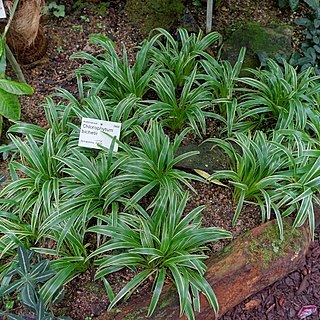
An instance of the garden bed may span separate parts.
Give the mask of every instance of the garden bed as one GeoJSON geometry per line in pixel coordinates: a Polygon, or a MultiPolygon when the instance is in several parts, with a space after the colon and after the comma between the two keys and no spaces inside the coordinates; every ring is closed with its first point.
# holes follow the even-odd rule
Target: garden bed
{"type": "MultiPolygon", "coordinates": [[[[124,1],[111,1],[110,7],[105,14],[99,14],[92,5],[74,14],[71,9],[71,4],[66,5],[66,17],[58,19],[52,16],[44,18],[45,32],[48,38],[48,53],[44,59],[24,68],[24,73],[28,83],[34,87],[35,95],[21,98],[22,112],[22,121],[48,128],[44,112],[40,105],[48,94],[56,92],[55,87],[61,87],[77,95],[77,83],[74,71],[81,66],[83,61],[77,59],[69,60],[70,55],[76,52],[84,51],[90,54],[94,53],[97,48],[89,43],[89,35],[93,33],[104,33],[117,44],[116,51],[121,54],[122,45],[127,48],[129,61],[132,61],[136,51],[135,46],[139,44],[142,38],[137,29],[131,26],[123,12],[124,1]]],[[[251,297],[224,315],[221,319],[227,320],[246,319],[297,319],[297,312],[305,305],[317,305],[319,297],[318,293],[320,274],[320,268],[319,259],[320,255],[319,234],[316,228],[315,239],[307,256],[307,260],[305,265],[285,278],[251,297]]],[[[194,182],[190,183],[198,193],[192,193],[186,207],[187,212],[201,205],[207,206],[202,212],[204,227],[214,226],[230,231],[235,239],[244,233],[259,225],[261,221],[259,207],[249,204],[245,205],[235,225],[231,224],[236,207],[232,200],[232,189],[210,183],[194,182]]],[[[65,298],[54,310],[60,314],[71,316],[75,320],[93,319],[108,308],[108,299],[101,282],[93,282],[94,272],[88,271],[72,280],[67,286],[65,298]]],[[[256,21],[267,23],[271,20],[283,19],[290,23],[294,16],[289,10],[281,11],[277,8],[276,1],[261,1],[258,7],[252,8],[252,1],[245,2],[229,1],[222,4],[217,10],[215,24],[217,31],[221,32],[224,24],[228,24],[232,30],[236,25],[235,20],[239,23],[253,17],[256,21]]],[[[109,281],[115,291],[119,291],[133,276],[131,271],[126,270],[111,276],[109,281]]],[[[207,124],[207,131],[205,139],[217,135],[217,122],[210,120],[207,124]]],[[[198,10],[190,4],[190,10],[202,26],[204,20],[204,6],[198,10]]],[[[209,244],[212,253],[220,250],[231,241],[225,240],[209,244]]],[[[186,142],[191,143],[198,143],[199,139],[193,135],[188,134],[186,142]]],[[[140,292],[150,290],[150,283],[145,283],[136,294],[140,296],[140,292]]],[[[2,172],[8,173],[7,162],[2,162],[2,172]]],[[[319,316],[317,311],[307,319],[315,319],[319,316]]],[[[225,30],[225,35],[231,30],[225,30]]]]}

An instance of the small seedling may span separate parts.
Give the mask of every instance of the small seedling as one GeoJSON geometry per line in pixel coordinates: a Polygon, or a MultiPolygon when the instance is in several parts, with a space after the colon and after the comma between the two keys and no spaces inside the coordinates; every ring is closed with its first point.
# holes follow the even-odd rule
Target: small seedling
{"type": "Polygon", "coordinates": [[[84,16],[80,16],[81,19],[86,23],[90,23],[90,19],[88,17],[84,16]]]}
{"type": "Polygon", "coordinates": [[[10,300],[5,300],[4,307],[5,305],[5,310],[8,311],[12,310],[14,306],[14,300],[12,300],[8,299],[10,300]]]}
{"type": "Polygon", "coordinates": [[[277,254],[279,251],[279,246],[274,242],[272,242],[272,248],[274,253],[277,254]]]}
{"type": "Polygon", "coordinates": [[[194,2],[193,0],[193,5],[197,7],[201,7],[202,5],[201,1],[199,0],[195,0],[194,2]]]}
{"type": "Polygon", "coordinates": [[[99,15],[105,15],[110,5],[110,3],[108,2],[103,2],[99,4],[98,4],[94,7],[94,11],[99,15]]]}
{"type": "Polygon", "coordinates": [[[71,25],[71,29],[75,31],[83,32],[83,26],[81,25],[73,25],[72,27],[71,25]]]}
{"type": "Polygon", "coordinates": [[[98,29],[103,29],[104,27],[104,25],[100,22],[98,22],[96,26],[97,26],[98,29]]]}
{"type": "Polygon", "coordinates": [[[56,17],[64,17],[65,15],[65,6],[63,5],[58,5],[54,0],[47,5],[45,9],[45,13],[50,12],[56,17]]]}
{"type": "Polygon", "coordinates": [[[64,52],[64,50],[62,46],[58,46],[56,49],[58,53],[60,53],[64,52]]]}

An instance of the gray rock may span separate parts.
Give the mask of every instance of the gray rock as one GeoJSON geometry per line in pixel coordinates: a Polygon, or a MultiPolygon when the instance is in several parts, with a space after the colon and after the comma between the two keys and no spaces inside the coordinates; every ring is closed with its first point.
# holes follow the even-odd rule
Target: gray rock
{"type": "Polygon", "coordinates": [[[168,0],[127,0],[125,8],[128,18],[132,23],[140,27],[140,31],[144,34],[148,35],[154,28],[160,27],[169,30],[178,24],[182,14],[184,7],[182,0],[174,0],[176,1],[168,0]]]}
{"type": "Polygon", "coordinates": [[[185,153],[191,151],[199,151],[199,154],[188,158],[178,163],[176,166],[182,169],[199,169],[211,174],[216,170],[221,170],[229,168],[229,158],[222,149],[218,147],[213,147],[216,145],[210,142],[206,142],[200,145],[190,144],[185,146],[181,146],[178,150],[177,155],[185,153]]]}
{"type": "Polygon", "coordinates": [[[264,26],[255,22],[249,22],[242,26],[231,34],[231,35],[225,42],[223,48],[223,53],[222,58],[230,61],[233,63],[237,60],[240,49],[243,47],[247,47],[246,56],[244,62],[244,67],[249,67],[254,68],[260,66],[259,56],[274,58],[285,55],[290,56],[293,51],[292,44],[293,29],[286,25],[275,24],[264,26]]]}
{"type": "Polygon", "coordinates": [[[190,33],[194,33],[198,34],[201,29],[199,25],[193,15],[188,8],[185,7],[180,18],[179,25],[179,27],[184,28],[190,33]]]}

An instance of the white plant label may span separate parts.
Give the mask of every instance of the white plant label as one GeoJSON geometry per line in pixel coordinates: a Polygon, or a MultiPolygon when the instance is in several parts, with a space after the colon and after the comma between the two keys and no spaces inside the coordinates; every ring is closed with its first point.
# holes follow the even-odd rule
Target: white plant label
{"type": "Polygon", "coordinates": [[[2,19],[6,18],[6,15],[4,7],[3,2],[4,1],[0,0],[0,19],[2,19]]]}
{"type": "MultiPolygon", "coordinates": [[[[87,118],[82,118],[82,120],[78,145],[82,147],[92,148],[97,149],[101,149],[100,145],[105,147],[110,148],[113,136],[119,139],[120,135],[121,127],[121,123],[107,121],[95,119],[87,118]]],[[[119,144],[115,143],[113,151],[118,152],[118,145],[119,144]]]]}

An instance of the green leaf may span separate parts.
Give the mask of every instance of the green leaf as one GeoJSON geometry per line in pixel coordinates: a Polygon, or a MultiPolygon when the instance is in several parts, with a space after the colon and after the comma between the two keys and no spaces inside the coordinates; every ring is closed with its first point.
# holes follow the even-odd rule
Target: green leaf
{"type": "Polygon", "coordinates": [[[20,246],[18,248],[18,255],[19,265],[23,272],[26,274],[30,271],[30,263],[28,255],[28,252],[24,247],[20,246]]]}
{"type": "Polygon", "coordinates": [[[299,4],[299,0],[289,0],[289,3],[291,10],[295,11],[297,8],[299,4]]]}
{"type": "Polygon", "coordinates": [[[1,89],[9,93],[11,93],[17,95],[33,94],[34,92],[33,88],[29,85],[27,84],[9,80],[5,79],[0,79],[0,89],[1,89]]]}
{"type": "Polygon", "coordinates": [[[62,285],[63,285],[68,281],[77,273],[76,268],[77,270],[77,265],[75,264],[71,264],[63,269],[59,270],[59,272],[52,278],[44,284],[41,288],[40,293],[44,300],[45,304],[49,303],[49,302],[58,290],[60,290],[62,285]]]}
{"type": "Polygon", "coordinates": [[[151,301],[149,307],[147,316],[151,316],[153,313],[159,300],[160,295],[161,293],[165,278],[166,273],[166,269],[165,268],[161,268],[157,275],[156,282],[153,293],[151,301]]]}
{"type": "Polygon", "coordinates": [[[13,94],[7,92],[2,89],[0,89],[0,115],[1,115],[11,120],[19,120],[21,115],[21,110],[19,101],[17,96],[13,94]]]}
{"type": "Polygon", "coordinates": [[[33,312],[36,312],[36,307],[38,298],[36,294],[36,290],[30,283],[26,283],[22,289],[21,292],[21,296],[22,302],[27,308],[33,312]]]}
{"type": "Polygon", "coordinates": [[[131,295],[134,289],[136,288],[151,275],[154,271],[146,270],[144,270],[138,274],[128,283],[126,285],[117,295],[111,302],[108,308],[108,312],[109,311],[113,308],[115,304],[127,295],[131,295]]]}
{"type": "Polygon", "coordinates": [[[280,8],[284,8],[287,4],[288,6],[288,0],[279,0],[278,3],[278,4],[280,8]]]}
{"type": "Polygon", "coordinates": [[[304,0],[304,2],[308,4],[312,9],[317,10],[319,7],[319,0],[304,0]]]}

